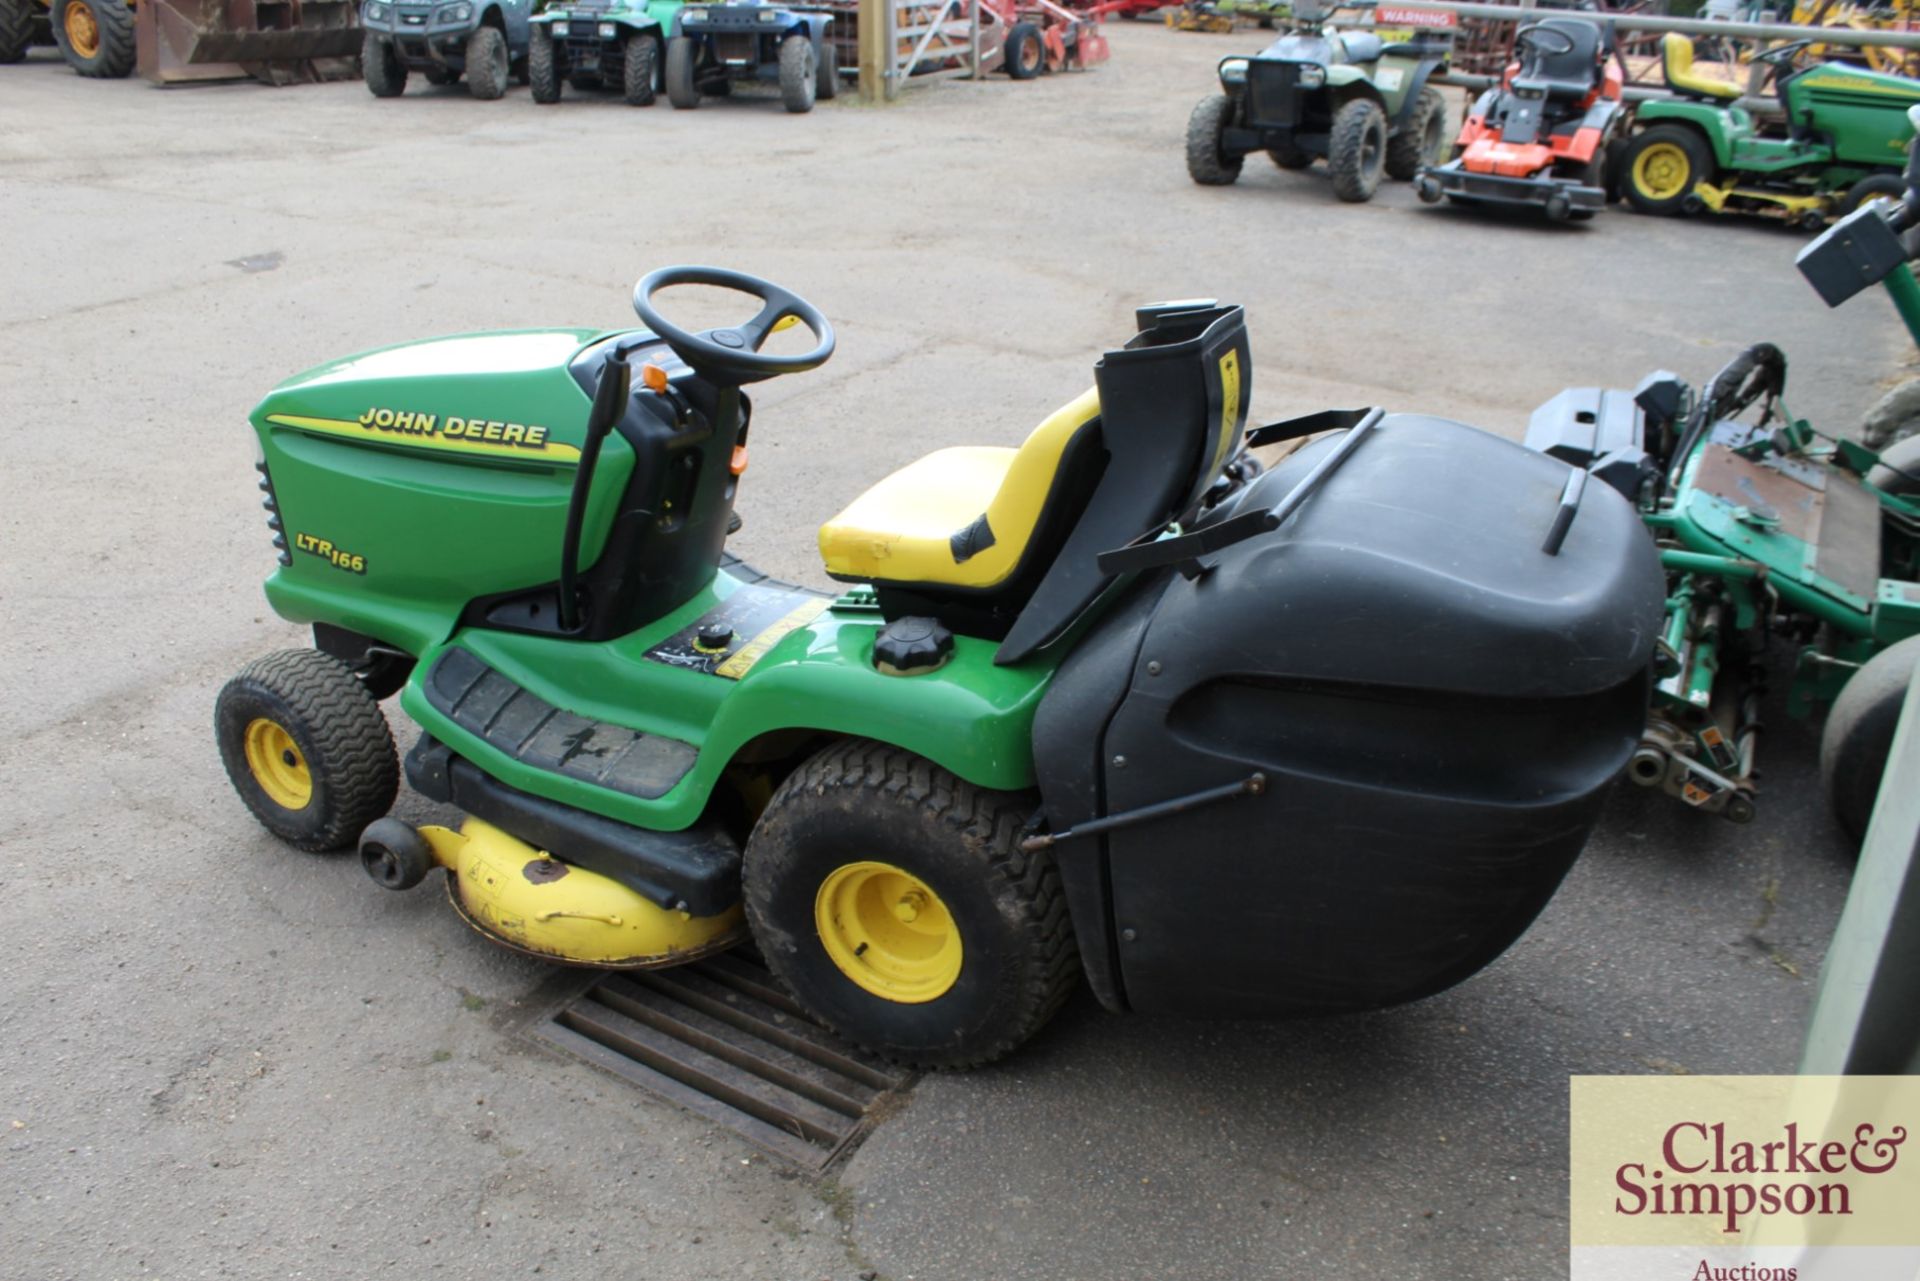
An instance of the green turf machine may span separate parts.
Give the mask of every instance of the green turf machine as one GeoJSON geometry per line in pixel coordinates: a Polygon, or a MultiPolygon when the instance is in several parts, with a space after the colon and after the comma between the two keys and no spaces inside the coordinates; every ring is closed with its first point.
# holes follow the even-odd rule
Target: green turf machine
{"type": "Polygon", "coordinates": [[[641,328],[536,330],[452,337],[353,356],[287,380],[255,409],[260,481],[279,562],[265,589],[279,615],[312,626],[316,646],[262,657],[229,681],[216,703],[218,743],[237,792],[270,831],[309,851],[356,846],[374,880],[404,890],[443,868],[452,905],[489,940],[554,961],[605,967],[667,966],[751,938],[801,1006],[860,1045],[908,1063],[951,1068],[993,1060],[1031,1035],[1081,979],[1113,1009],[1259,1016],[1373,1008],[1437,992],[1485,966],[1530,924],[1577,855],[1642,729],[1661,607],[1661,572],[1630,504],[1562,463],[1458,423],[1376,410],[1333,411],[1246,431],[1252,369],[1242,308],[1199,301],[1140,307],[1135,332],[1096,361],[1093,385],[1012,445],[940,449],[856,495],[818,534],[826,591],[773,580],[728,555],[725,544],[747,468],[753,383],[815,369],[835,350],[828,320],[796,294],[736,271],[680,266],[652,273],[634,291],[641,328]],[[400,767],[378,700],[393,693],[421,732],[404,768],[414,790],[467,816],[456,829],[391,818],[400,767]],[[717,285],[753,300],[745,322],[692,333],[661,313],[662,290],[717,285]],[[761,346],[791,319],[813,334],[812,350],[782,356],[761,346]],[[1291,450],[1263,471],[1248,449],[1291,450]]]}

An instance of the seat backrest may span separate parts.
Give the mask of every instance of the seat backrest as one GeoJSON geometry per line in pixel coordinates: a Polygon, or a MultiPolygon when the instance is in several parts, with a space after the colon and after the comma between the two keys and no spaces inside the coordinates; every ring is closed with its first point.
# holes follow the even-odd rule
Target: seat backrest
{"type": "Polygon", "coordinates": [[[1514,80],[1515,87],[1543,87],[1552,97],[1582,97],[1598,83],[1598,66],[1601,38],[1600,26],[1595,22],[1571,18],[1556,18],[1542,20],[1538,26],[1565,36],[1572,44],[1566,51],[1546,51],[1535,45],[1526,50],[1526,59],[1514,80]]]}
{"type": "Polygon", "coordinates": [[[1065,633],[1114,579],[1098,570],[1097,556],[1190,517],[1237,448],[1244,432],[1251,391],[1251,361],[1242,308],[1203,301],[1148,306],[1135,313],[1140,332],[1121,349],[1107,352],[1095,366],[1106,465],[1072,528],[996,653],[997,664],[1017,663],[1065,633]]]}
{"type": "Polygon", "coordinates": [[[1685,95],[1730,101],[1741,96],[1740,87],[1706,75],[1694,69],[1694,48],[1692,38],[1679,33],[1666,33],[1661,42],[1663,75],[1670,88],[1685,95]]]}

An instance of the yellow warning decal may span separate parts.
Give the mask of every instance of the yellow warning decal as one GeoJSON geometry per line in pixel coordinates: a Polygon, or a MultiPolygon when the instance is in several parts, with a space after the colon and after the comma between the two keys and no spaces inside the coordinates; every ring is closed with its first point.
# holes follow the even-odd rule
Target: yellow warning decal
{"type": "Polygon", "coordinates": [[[1218,364],[1222,388],[1221,420],[1210,473],[1216,472],[1225,462],[1236,441],[1234,430],[1238,422],[1241,378],[1237,349],[1231,349],[1219,358],[1218,364]]]}
{"type": "Polygon", "coordinates": [[[794,631],[810,623],[829,607],[831,600],[822,598],[810,600],[795,608],[755,636],[714,669],[714,674],[729,679],[739,679],[776,644],[794,631]]]}
{"type": "Polygon", "coordinates": [[[348,420],[287,414],[268,414],[267,422],[308,432],[368,442],[523,460],[572,464],[578,461],[579,451],[575,446],[552,441],[548,427],[495,420],[370,407],[357,419],[348,420]]]}

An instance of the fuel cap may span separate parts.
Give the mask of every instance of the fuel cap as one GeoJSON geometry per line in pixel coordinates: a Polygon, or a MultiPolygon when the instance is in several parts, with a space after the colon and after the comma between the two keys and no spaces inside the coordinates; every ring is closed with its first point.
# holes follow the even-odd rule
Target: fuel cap
{"type": "Polygon", "coordinates": [[[726,649],[734,637],[734,631],[728,624],[721,622],[703,624],[695,634],[695,649],[706,652],[716,652],[726,649]]]}
{"type": "Polygon", "coordinates": [[[876,638],[874,648],[874,665],[886,675],[913,675],[935,670],[946,662],[955,647],[953,633],[936,619],[923,616],[908,616],[891,621],[876,638]]]}

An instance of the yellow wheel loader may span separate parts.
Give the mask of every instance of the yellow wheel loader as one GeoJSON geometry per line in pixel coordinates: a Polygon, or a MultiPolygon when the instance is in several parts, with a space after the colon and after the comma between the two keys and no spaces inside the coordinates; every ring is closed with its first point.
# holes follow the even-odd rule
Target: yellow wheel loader
{"type": "Polygon", "coordinates": [[[123,0],[0,0],[0,63],[20,62],[31,45],[56,44],[67,62],[82,76],[101,78],[123,78],[133,71],[136,59],[134,8],[123,0]]]}

